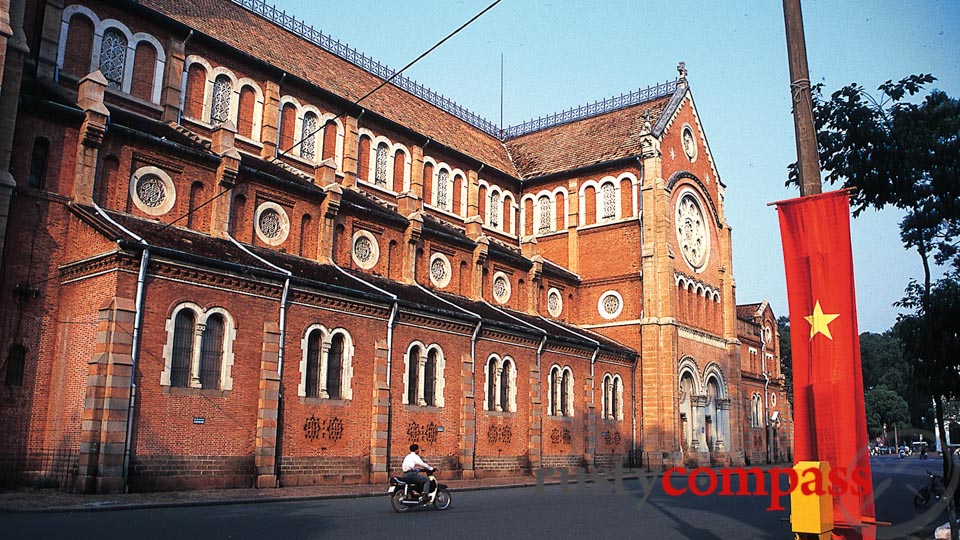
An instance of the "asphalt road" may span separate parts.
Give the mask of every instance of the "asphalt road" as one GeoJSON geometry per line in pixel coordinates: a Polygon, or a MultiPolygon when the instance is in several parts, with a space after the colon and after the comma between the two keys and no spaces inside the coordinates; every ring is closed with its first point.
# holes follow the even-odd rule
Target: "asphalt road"
{"type": "MultiPolygon", "coordinates": [[[[452,538],[501,540],[507,538],[587,539],[592,538],[720,539],[781,540],[791,538],[788,510],[767,512],[771,496],[671,496],[665,493],[659,480],[626,480],[622,494],[611,489],[611,485],[559,486],[491,490],[453,493],[453,506],[443,513],[432,509],[395,514],[386,497],[89,512],[0,514],[0,530],[4,539],[138,540],[221,539],[380,539],[396,537],[452,538]]],[[[941,462],[883,456],[873,460],[879,519],[893,522],[895,526],[879,529],[878,538],[908,538],[917,531],[925,533],[921,538],[930,538],[933,527],[946,519],[937,509],[913,509],[913,492],[926,481],[925,469],[937,470],[941,462]]],[[[684,486],[684,478],[675,478],[673,485],[684,486]]],[[[789,508],[789,497],[782,498],[783,507],[789,508]]]]}

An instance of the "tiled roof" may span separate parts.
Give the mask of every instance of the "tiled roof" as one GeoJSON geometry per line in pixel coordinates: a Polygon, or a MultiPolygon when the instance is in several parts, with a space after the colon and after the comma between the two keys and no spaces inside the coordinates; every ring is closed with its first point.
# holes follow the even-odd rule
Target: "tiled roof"
{"type": "Polygon", "coordinates": [[[736,314],[737,318],[749,322],[753,322],[757,314],[757,311],[761,304],[759,303],[754,303],[750,304],[736,305],[736,314]]]}
{"type": "MultiPolygon", "coordinates": [[[[141,4],[241,51],[277,67],[348,100],[355,101],[377,87],[383,80],[228,0],[140,0],[141,4]]],[[[359,104],[364,108],[424,135],[439,143],[512,175],[517,175],[503,144],[498,139],[426,102],[392,85],[386,85],[359,104]]]]}
{"type": "Polygon", "coordinates": [[[639,155],[641,135],[646,120],[655,125],[666,109],[672,96],[664,96],[641,104],[524,135],[506,142],[517,170],[524,180],[605,162],[639,155]]]}

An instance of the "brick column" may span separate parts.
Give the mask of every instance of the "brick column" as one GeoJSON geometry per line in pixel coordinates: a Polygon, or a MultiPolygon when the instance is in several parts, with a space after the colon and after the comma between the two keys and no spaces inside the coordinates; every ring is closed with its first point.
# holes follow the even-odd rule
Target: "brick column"
{"type": "Polygon", "coordinates": [[[409,222],[404,235],[404,241],[402,267],[402,281],[406,284],[411,285],[416,282],[415,267],[416,267],[417,247],[422,233],[423,225],[423,219],[419,212],[408,217],[409,222]]]}
{"type": "Polygon", "coordinates": [[[424,162],[423,147],[416,145],[410,145],[412,163],[410,188],[422,201],[424,192],[423,185],[423,168],[424,162]]]}
{"type": "Polygon", "coordinates": [[[185,61],[185,46],[182,40],[171,37],[168,42],[167,51],[167,57],[164,69],[160,103],[163,108],[161,120],[168,123],[179,122],[180,115],[181,88],[184,76],[183,72],[185,61]]]}
{"type": "MultiPolygon", "coordinates": [[[[567,221],[568,259],[571,273],[579,273],[580,263],[578,226],[579,222],[582,218],[579,215],[579,185],[577,179],[570,179],[568,182],[567,195],[567,203],[568,207],[567,216],[567,221]]],[[[533,224],[534,231],[529,231],[532,236],[537,227],[536,223],[533,224]]]]}
{"type": "Polygon", "coordinates": [[[276,474],[278,437],[278,418],[281,383],[278,371],[280,333],[278,324],[274,322],[265,322],[263,329],[263,339],[260,372],[260,378],[255,448],[256,488],[279,488],[279,479],[276,474]]]}
{"type": "Polygon", "coordinates": [[[342,169],[344,175],[343,182],[344,186],[349,187],[356,186],[356,181],[358,173],[359,131],[358,118],[353,116],[343,115],[344,133],[342,169]]]}
{"type": "Polygon", "coordinates": [[[461,407],[459,436],[460,442],[460,448],[459,459],[462,471],[462,479],[475,479],[475,471],[476,431],[477,413],[475,399],[475,382],[474,363],[469,353],[461,354],[461,407]]]}
{"type": "Polygon", "coordinates": [[[220,156],[220,164],[218,165],[216,183],[217,196],[211,201],[210,235],[216,238],[226,238],[229,232],[230,212],[232,197],[228,194],[221,195],[224,191],[228,191],[236,185],[241,157],[235,146],[236,127],[230,120],[216,127],[212,133],[211,146],[211,151],[220,156]]]}
{"type": "Polygon", "coordinates": [[[94,357],[88,362],[87,385],[81,428],[81,442],[77,481],[73,489],[85,493],[118,493],[124,491],[123,467],[128,408],[130,404],[132,363],[132,341],[135,313],[134,300],[115,298],[110,305],[98,311],[96,347],[94,357]]]}
{"type": "Polygon", "coordinates": [[[467,202],[467,218],[478,216],[482,224],[482,217],[479,217],[479,183],[478,172],[470,169],[467,174],[468,187],[467,202]]]}
{"type": "Polygon", "coordinates": [[[377,340],[373,363],[373,390],[372,417],[370,448],[370,474],[369,483],[382,483],[388,480],[390,472],[388,460],[389,426],[390,422],[391,406],[390,400],[391,394],[387,380],[388,352],[385,340],[377,340]]]}
{"type": "Polygon", "coordinates": [[[280,98],[280,87],[278,83],[273,81],[266,81],[265,86],[261,133],[261,141],[262,146],[261,150],[260,157],[268,160],[273,159],[276,155],[280,116],[279,106],[280,98]]]}
{"type": "Polygon", "coordinates": [[[92,203],[99,152],[106,130],[106,124],[110,114],[103,101],[104,92],[108,83],[99,70],[84,77],[79,83],[78,98],[78,106],[85,111],[86,116],[80,130],[80,134],[76,150],[76,161],[74,175],[74,184],[72,197],[79,203],[88,205],[92,203]]]}
{"type": "Polygon", "coordinates": [[[542,396],[540,376],[540,367],[532,361],[528,378],[530,389],[528,398],[530,403],[529,416],[528,443],[527,455],[530,469],[532,471],[540,468],[542,460],[542,396]]]}
{"type": "Polygon", "coordinates": [[[585,462],[587,472],[592,472],[595,467],[595,462],[597,439],[598,435],[594,396],[595,396],[593,375],[588,375],[585,379],[584,384],[584,388],[586,407],[584,422],[585,422],[585,438],[584,453],[583,457],[585,462]]]}
{"type": "Polygon", "coordinates": [[[3,255],[10,204],[16,182],[9,170],[12,156],[12,149],[15,132],[22,74],[22,62],[29,52],[22,26],[24,6],[24,0],[1,0],[0,5],[0,86],[0,142],[0,267],[3,263],[3,255]]]}
{"type": "Polygon", "coordinates": [[[476,246],[473,253],[473,268],[472,277],[471,298],[475,300],[480,300],[483,296],[483,271],[487,261],[490,241],[486,236],[480,236],[476,241],[476,246]]]}
{"type": "Polygon", "coordinates": [[[336,219],[340,207],[343,191],[339,184],[333,183],[323,187],[325,194],[324,199],[321,204],[321,209],[320,232],[318,236],[318,244],[317,257],[318,262],[325,264],[330,264],[334,262],[334,250],[336,219]]]}
{"type": "Polygon", "coordinates": [[[43,14],[43,24],[41,32],[41,40],[39,50],[39,59],[37,67],[37,79],[53,80],[57,70],[57,63],[63,6],[63,0],[46,0],[45,5],[45,10],[43,14]]]}

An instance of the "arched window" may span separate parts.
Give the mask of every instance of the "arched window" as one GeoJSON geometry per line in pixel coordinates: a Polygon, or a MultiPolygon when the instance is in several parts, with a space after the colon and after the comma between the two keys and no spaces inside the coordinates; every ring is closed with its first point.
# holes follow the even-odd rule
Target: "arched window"
{"type": "Polygon", "coordinates": [[[437,363],[437,350],[431,349],[428,354],[427,359],[424,365],[424,372],[423,379],[424,383],[423,396],[424,401],[427,406],[437,406],[436,392],[437,363]]]}
{"type": "Polygon", "coordinates": [[[389,149],[386,143],[381,143],[377,146],[376,153],[376,159],[374,185],[387,187],[388,181],[388,159],[389,149]]]}
{"type": "Polygon", "coordinates": [[[207,77],[206,70],[202,64],[195,62],[190,64],[187,74],[186,95],[184,101],[184,115],[190,118],[201,119],[203,112],[203,105],[205,88],[207,77]]]}
{"type": "Polygon", "coordinates": [[[195,304],[185,303],[175,309],[171,318],[167,320],[167,343],[164,349],[164,368],[161,374],[161,384],[165,386],[201,389],[232,390],[232,377],[231,372],[234,361],[233,344],[235,333],[233,320],[228,313],[220,308],[204,310],[195,304]]]}
{"type": "Polygon", "coordinates": [[[606,183],[601,187],[602,209],[601,220],[606,221],[616,219],[616,189],[612,183],[606,183]]]}
{"type": "Polygon", "coordinates": [[[496,228],[500,228],[500,220],[501,196],[499,192],[495,192],[491,194],[489,211],[490,215],[489,223],[490,227],[496,228]]]}
{"type": "Polygon", "coordinates": [[[193,353],[196,316],[191,309],[183,309],[178,312],[175,322],[170,380],[170,385],[174,387],[190,387],[190,375],[193,353]]]}
{"type": "Polygon", "coordinates": [[[42,189],[44,188],[47,163],[50,146],[50,142],[47,138],[41,137],[37,137],[34,142],[31,159],[31,165],[28,180],[28,186],[33,188],[42,189]]]}
{"type": "Polygon", "coordinates": [[[560,386],[560,416],[571,416],[571,410],[569,401],[571,400],[572,379],[572,375],[566,368],[562,374],[560,386]]]}
{"type": "Polygon", "coordinates": [[[414,346],[409,350],[407,361],[407,372],[406,376],[407,388],[407,399],[406,403],[412,405],[419,405],[419,383],[420,359],[421,351],[418,346],[414,346]]]}
{"type": "Polygon", "coordinates": [[[326,387],[329,398],[334,399],[342,399],[342,381],[344,358],[344,340],[343,335],[338,333],[332,337],[327,359],[326,382],[326,387]]]}
{"type": "Polygon", "coordinates": [[[318,328],[309,332],[307,339],[306,371],[305,394],[306,397],[319,397],[320,362],[320,357],[322,342],[322,332],[318,328]]]}
{"type": "Polygon", "coordinates": [[[611,418],[622,420],[623,416],[622,411],[622,382],[619,376],[613,378],[611,402],[612,402],[611,418]]]}
{"type": "Polygon", "coordinates": [[[486,372],[487,379],[486,392],[486,410],[491,411],[495,410],[497,383],[496,385],[497,362],[496,357],[492,357],[488,360],[486,372]]]}
{"type": "Polygon", "coordinates": [[[99,60],[99,68],[111,87],[118,89],[122,89],[128,42],[126,36],[119,30],[115,28],[109,28],[103,33],[101,50],[99,60]]]}
{"type": "Polygon", "coordinates": [[[300,157],[312,160],[316,159],[316,137],[319,127],[319,118],[314,112],[307,112],[303,118],[301,134],[300,153],[300,157]]]}
{"type": "Polygon", "coordinates": [[[215,80],[213,88],[213,97],[211,102],[210,121],[212,125],[219,125],[230,119],[230,103],[232,91],[232,81],[228,76],[223,74],[218,76],[215,80]]]}
{"type": "Polygon", "coordinates": [[[148,41],[140,41],[136,47],[134,55],[134,62],[130,94],[145,101],[152,101],[153,95],[155,74],[157,63],[157,51],[154,46],[148,41]]]}
{"type": "Polygon", "coordinates": [[[540,211],[538,233],[542,234],[551,231],[553,219],[552,214],[552,207],[550,199],[547,195],[539,197],[538,202],[540,211]]]}
{"type": "Polygon", "coordinates": [[[238,135],[248,138],[253,138],[254,113],[256,102],[256,93],[252,86],[248,85],[244,85],[240,90],[237,130],[238,135]]]}
{"type": "Polygon", "coordinates": [[[548,407],[549,414],[559,416],[561,413],[560,398],[561,372],[559,366],[554,366],[550,372],[550,389],[548,407]]]}
{"type": "Polygon", "coordinates": [[[333,120],[329,120],[324,126],[323,131],[323,136],[322,159],[324,160],[336,157],[337,129],[337,125],[333,120]]]}
{"type": "Polygon", "coordinates": [[[500,370],[499,400],[500,410],[505,411],[512,411],[510,396],[512,384],[511,378],[512,372],[512,366],[510,360],[504,360],[500,370]]]}
{"type": "Polygon", "coordinates": [[[8,355],[4,382],[6,386],[20,386],[22,385],[25,366],[26,348],[19,344],[15,344],[10,347],[8,355]]]}
{"type": "Polygon", "coordinates": [[[445,169],[441,169],[438,174],[437,185],[436,205],[440,208],[447,209],[448,203],[448,194],[449,172],[445,169]]]}
{"type": "Polygon", "coordinates": [[[212,314],[207,320],[202,334],[200,368],[200,383],[202,388],[219,388],[222,363],[225,328],[223,316],[219,314],[212,314]]]}

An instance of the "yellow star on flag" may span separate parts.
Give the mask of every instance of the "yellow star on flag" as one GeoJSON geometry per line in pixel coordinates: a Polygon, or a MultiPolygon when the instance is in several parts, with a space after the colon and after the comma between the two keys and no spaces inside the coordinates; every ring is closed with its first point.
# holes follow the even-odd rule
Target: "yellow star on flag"
{"type": "Polygon", "coordinates": [[[839,314],[824,314],[818,299],[817,301],[812,315],[803,317],[811,325],[810,336],[811,341],[817,333],[822,333],[828,338],[832,340],[832,336],[828,326],[831,322],[839,316],[839,314]]]}

